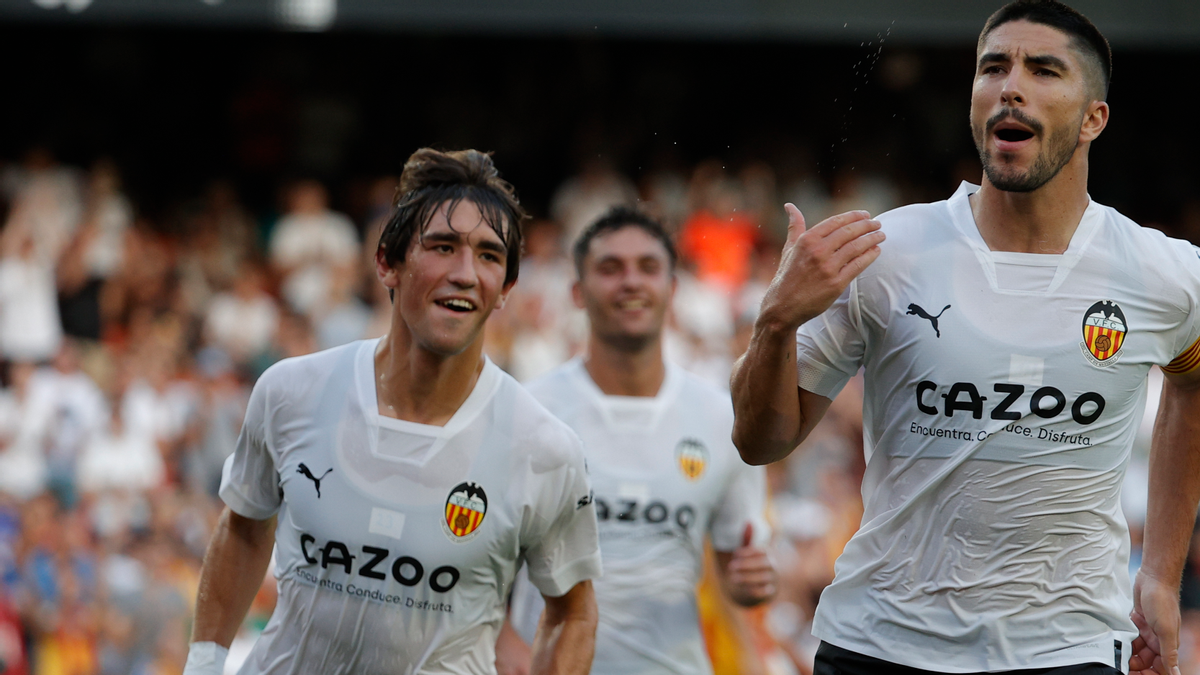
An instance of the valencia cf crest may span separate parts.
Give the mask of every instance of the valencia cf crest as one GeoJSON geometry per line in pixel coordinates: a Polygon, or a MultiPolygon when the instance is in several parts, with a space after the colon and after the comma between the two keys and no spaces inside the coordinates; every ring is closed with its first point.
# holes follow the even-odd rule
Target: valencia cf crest
{"type": "Polygon", "coordinates": [[[487,512],[487,497],[482,487],[476,482],[464,482],[456,486],[449,495],[445,504],[445,515],[443,523],[446,533],[453,542],[464,542],[473,539],[487,512]]]}
{"type": "Polygon", "coordinates": [[[690,481],[696,481],[704,474],[708,459],[708,451],[702,442],[693,438],[684,438],[677,445],[675,451],[677,463],[684,476],[690,481]]]}
{"type": "Polygon", "coordinates": [[[1114,301],[1101,301],[1094,304],[1086,311],[1082,325],[1083,341],[1080,346],[1085,357],[1092,365],[1103,368],[1115,364],[1120,358],[1122,346],[1128,330],[1126,318],[1121,309],[1114,301]]]}

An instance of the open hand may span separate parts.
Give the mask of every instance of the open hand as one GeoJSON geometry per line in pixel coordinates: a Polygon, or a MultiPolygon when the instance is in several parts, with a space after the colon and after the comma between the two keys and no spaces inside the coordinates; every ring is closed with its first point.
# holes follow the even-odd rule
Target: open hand
{"type": "Polygon", "coordinates": [[[784,330],[793,330],[828,309],[854,278],[869,266],[880,254],[879,244],[885,239],[878,221],[872,220],[866,211],[852,211],[831,217],[806,231],[804,216],[790,203],[784,206],[789,218],[788,235],[778,270],[763,301],[761,316],[784,330]]]}

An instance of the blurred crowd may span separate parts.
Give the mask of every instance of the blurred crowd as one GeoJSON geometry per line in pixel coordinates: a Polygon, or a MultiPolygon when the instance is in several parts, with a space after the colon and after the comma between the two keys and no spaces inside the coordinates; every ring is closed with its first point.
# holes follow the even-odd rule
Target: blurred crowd
{"type": "MultiPolygon", "coordinates": [[[[223,460],[233,450],[251,385],[276,360],[384,334],[391,307],[371,263],[380,228],[388,214],[397,178],[381,177],[372,183],[355,218],[333,210],[328,186],[313,180],[292,180],[280,192],[278,209],[252,214],[232,183],[216,181],[184,200],[161,221],[152,221],[125,195],[119,167],[101,158],[86,168],[59,164],[48,151],[37,149],[0,168],[0,482],[0,673],[48,675],[153,675],[182,672],[201,557],[221,506],[216,494],[223,460]]],[[[614,204],[636,204],[662,220],[676,235],[681,254],[678,289],[667,342],[668,358],[725,387],[733,360],[744,350],[761,299],[774,273],[788,225],[780,205],[790,200],[813,222],[854,207],[878,214],[907,199],[892,176],[844,173],[830,179],[753,162],[731,167],[718,160],[630,178],[597,158],[562,182],[545,212],[528,224],[520,280],[509,302],[487,325],[487,354],[521,381],[533,378],[580,352],[586,332],[583,314],[571,304],[571,242],[590,221],[614,204]]],[[[861,385],[850,384],[799,453],[769,468],[775,556],[781,571],[781,596],[767,608],[734,611],[708,583],[702,594],[706,633],[718,673],[808,674],[816,644],[808,628],[820,592],[832,578],[833,563],[861,518],[862,432],[861,385]]],[[[1200,673],[1200,551],[1195,545],[1184,590],[1186,672],[1200,673]]],[[[1147,423],[1138,441],[1126,496],[1137,564],[1145,502],[1147,423]]],[[[232,669],[274,607],[269,576],[231,654],[232,669]]]]}

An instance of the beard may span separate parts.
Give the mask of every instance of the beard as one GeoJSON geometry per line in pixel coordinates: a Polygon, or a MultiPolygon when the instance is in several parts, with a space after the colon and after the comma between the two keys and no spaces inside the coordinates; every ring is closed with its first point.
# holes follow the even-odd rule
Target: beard
{"type": "Polygon", "coordinates": [[[973,129],[976,144],[983,170],[990,183],[1000,190],[1010,192],[1030,192],[1038,189],[1055,177],[1070,160],[1078,146],[1082,121],[1077,125],[1068,125],[1052,131],[1048,136],[1043,136],[1045,126],[1018,109],[1005,108],[987,121],[983,134],[973,129]],[[1042,136],[1045,141],[1042,149],[1027,170],[1021,171],[1002,166],[987,148],[986,141],[997,124],[1009,117],[1033,129],[1035,136],[1042,136]]]}

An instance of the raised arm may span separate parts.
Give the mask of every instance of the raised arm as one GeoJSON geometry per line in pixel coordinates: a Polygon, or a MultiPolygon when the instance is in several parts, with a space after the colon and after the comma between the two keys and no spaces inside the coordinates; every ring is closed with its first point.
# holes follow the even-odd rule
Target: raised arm
{"type": "Polygon", "coordinates": [[[798,446],[829,408],[830,400],[797,387],[796,332],[799,327],[828,309],[854,278],[879,256],[884,235],[866,211],[854,211],[832,217],[806,231],[803,217],[793,204],[785,205],[790,221],[780,266],[763,301],[747,352],[735,363],[731,383],[735,414],[733,439],[744,461],[751,464],[764,464],[780,460],[798,446]]]}
{"type": "Polygon", "coordinates": [[[1149,472],[1149,495],[1143,543],[1143,560],[1135,582],[1133,619],[1141,635],[1134,641],[1131,673],[1179,674],[1178,659],[1180,619],[1179,589],[1200,499],[1200,369],[1186,374],[1166,376],[1151,444],[1149,472]]]}
{"type": "Polygon", "coordinates": [[[544,596],[545,606],[534,639],[531,675],[586,675],[591,669],[595,643],[595,633],[598,620],[598,613],[591,581],[583,581],[575,585],[565,595],[558,597],[544,596]]]}
{"type": "Polygon", "coordinates": [[[274,539],[274,519],[256,520],[237,515],[227,507],[223,511],[204,558],[199,584],[193,632],[193,642],[184,675],[221,674],[226,652],[262,583],[271,555],[274,539]]]}

